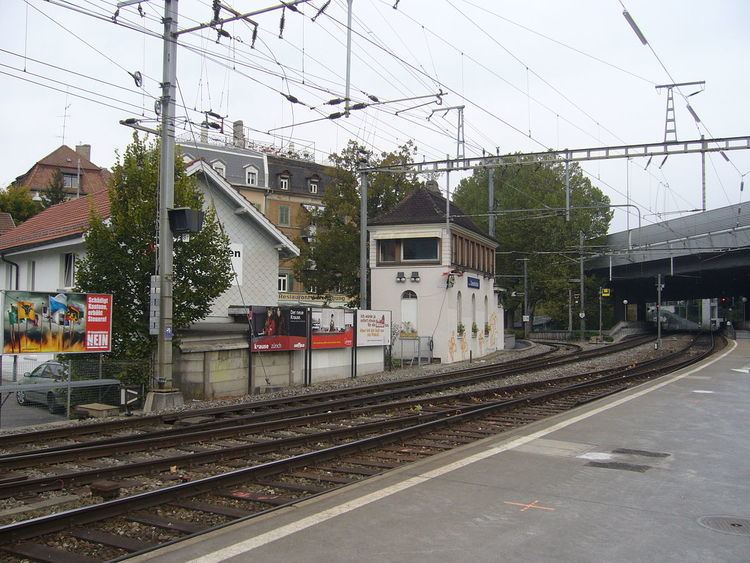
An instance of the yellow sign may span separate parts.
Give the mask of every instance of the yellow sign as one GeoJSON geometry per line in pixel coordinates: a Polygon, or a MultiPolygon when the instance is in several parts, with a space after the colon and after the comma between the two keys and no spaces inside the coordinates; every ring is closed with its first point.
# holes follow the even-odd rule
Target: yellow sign
{"type": "Polygon", "coordinates": [[[604,297],[610,297],[611,295],[611,290],[608,288],[602,288],[601,292],[601,296],[604,297]]]}

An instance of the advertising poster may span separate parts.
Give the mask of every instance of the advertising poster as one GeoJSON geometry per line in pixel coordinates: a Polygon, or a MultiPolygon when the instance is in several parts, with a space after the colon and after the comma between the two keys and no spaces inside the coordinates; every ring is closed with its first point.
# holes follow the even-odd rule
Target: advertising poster
{"type": "Polygon", "coordinates": [[[252,352],[304,350],[306,346],[306,310],[302,307],[271,307],[253,306],[252,311],[252,325],[253,331],[252,352]]]}
{"type": "Polygon", "coordinates": [[[374,346],[386,346],[391,344],[391,311],[361,310],[357,310],[357,347],[374,346]]]}
{"type": "Polygon", "coordinates": [[[354,315],[353,311],[341,309],[313,309],[311,314],[312,318],[312,349],[324,349],[345,348],[353,346],[353,323],[354,315]]]}
{"type": "Polygon", "coordinates": [[[107,352],[111,350],[112,310],[113,300],[110,294],[89,294],[6,291],[4,295],[3,312],[3,354],[11,354],[107,352]]]}

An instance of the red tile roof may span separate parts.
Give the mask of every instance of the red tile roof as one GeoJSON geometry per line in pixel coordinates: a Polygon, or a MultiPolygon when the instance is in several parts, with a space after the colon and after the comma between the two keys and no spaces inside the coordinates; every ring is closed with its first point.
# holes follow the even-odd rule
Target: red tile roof
{"type": "Polygon", "coordinates": [[[101,218],[108,218],[110,213],[109,190],[101,190],[87,196],[55,205],[43,211],[10,231],[0,235],[0,252],[16,251],[37,246],[42,244],[73,237],[81,234],[87,230],[92,207],[101,218]]]}
{"type": "Polygon", "coordinates": [[[0,212],[0,235],[9,231],[16,227],[13,219],[10,213],[0,212]]]}
{"type": "MultiPolygon", "coordinates": [[[[78,170],[78,164],[80,159],[81,187],[81,193],[92,193],[107,187],[110,176],[109,171],[94,164],[84,156],[78,153],[66,145],[62,145],[40,160],[25,173],[17,178],[15,183],[36,191],[47,189],[54,175],[57,170],[70,174],[76,174],[78,170]]],[[[65,188],[66,193],[75,194],[77,190],[73,188],[65,188]]]]}

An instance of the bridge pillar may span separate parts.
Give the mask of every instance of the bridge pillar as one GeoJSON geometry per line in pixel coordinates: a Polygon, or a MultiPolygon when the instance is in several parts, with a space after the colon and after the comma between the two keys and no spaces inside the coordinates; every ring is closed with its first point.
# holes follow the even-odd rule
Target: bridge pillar
{"type": "Polygon", "coordinates": [[[645,302],[637,302],[636,311],[637,309],[636,317],[635,321],[643,322],[647,321],[647,308],[645,302]]]}

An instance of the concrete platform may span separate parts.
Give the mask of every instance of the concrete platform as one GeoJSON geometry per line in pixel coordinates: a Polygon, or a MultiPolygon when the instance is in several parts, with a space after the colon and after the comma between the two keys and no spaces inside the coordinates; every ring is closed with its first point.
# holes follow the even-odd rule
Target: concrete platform
{"type": "Polygon", "coordinates": [[[740,340],[719,357],[617,396],[497,438],[491,438],[349,488],[140,557],[139,561],[300,561],[320,563],[362,561],[492,562],[497,561],[749,561],[750,551],[750,340],[740,340]],[[699,522],[705,516],[730,516],[732,524],[724,531],[715,531],[699,522]]]}

